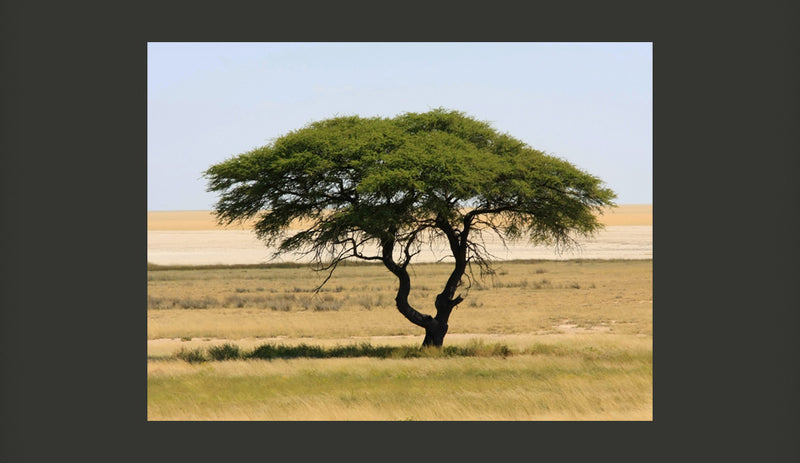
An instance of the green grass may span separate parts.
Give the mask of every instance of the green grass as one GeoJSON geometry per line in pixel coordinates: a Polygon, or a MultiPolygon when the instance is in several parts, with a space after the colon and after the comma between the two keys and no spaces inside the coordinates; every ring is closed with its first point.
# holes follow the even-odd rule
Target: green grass
{"type": "Polygon", "coordinates": [[[220,346],[214,346],[209,348],[208,351],[209,357],[214,360],[220,361],[227,360],[237,359],[241,357],[241,352],[238,346],[231,344],[227,343],[220,346]]]}
{"type": "Polygon", "coordinates": [[[243,350],[234,344],[228,343],[203,349],[199,348],[191,349],[182,348],[176,352],[175,358],[191,363],[197,363],[213,360],[220,361],[224,360],[251,359],[270,360],[279,359],[318,358],[316,359],[367,357],[384,359],[389,358],[453,357],[488,356],[506,357],[512,354],[511,349],[503,344],[494,344],[486,345],[477,341],[461,346],[428,347],[400,346],[374,346],[368,343],[362,343],[358,345],[350,345],[327,347],[302,343],[298,345],[287,345],[267,343],[248,351],[243,350]]]}
{"type": "MultiPolygon", "coordinates": [[[[616,350],[593,352],[576,345],[559,345],[547,350],[540,346],[534,348],[535,353],[519,353],[509,356],[453,356],[439,355],[415,358],[300,358],[277,360],[234,360],[196,365],[164,360],[155,362],[148,377],[148,418],[154,420],[511,420],[652,420],[652,356],[647,350],[635,349],[624,356],[616,350]]],[[[305,346],[305,354],[314,355],[332,350],[305,346]]],[[[358,351],[362,346],[347,346],[358,351]]]]}
{"type": "Polygon", "coordinates": [[[207,358],[203,350],[198,348],[192,349],[185,348],[181,348],[176,354],[176,358],[183,360],[189,363],[201,363],[207,361],[207,358]]]}

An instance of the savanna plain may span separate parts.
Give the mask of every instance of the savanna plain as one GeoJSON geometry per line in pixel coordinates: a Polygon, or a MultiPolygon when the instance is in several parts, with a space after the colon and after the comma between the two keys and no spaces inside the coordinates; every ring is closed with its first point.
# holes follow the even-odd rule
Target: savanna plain
{"type": "MultiPolygon", "coordinates": [[[[462,292],[466,299],[453,311],[443,348],[419,348],[425,332],[408,322],[394,307],[396,280],[382,265],[341,265],[320,292],[313,291],[325,276],[302,264],[208,265],[178,266],[147,264],[147,416],[149,420],[571,420],[653,420],[653,371],[652,260],[514,260],[497,262],[494,273],[465,283],[462,292]]],[[[433,314],[433,301],[451,270],[447,263],[412,264],[410,303],[422,312],[433,314]]]]}

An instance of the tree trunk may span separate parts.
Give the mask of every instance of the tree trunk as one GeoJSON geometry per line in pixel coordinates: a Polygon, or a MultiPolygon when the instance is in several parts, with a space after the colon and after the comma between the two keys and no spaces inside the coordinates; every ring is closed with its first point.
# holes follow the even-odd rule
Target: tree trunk
{"type": "Polygon", "coordinates": [[[449,317],[454,307],[464,300],[461,296],[453,297],[466,268],[465,246],[460,246],[451,228],[448,233],[456,260],[456,265],[448,280],[442,293],[437,296],[435,301],[436,317],[420,313],[411,306],[408,301],[411,286],[410,277],[406,269],[410,258],[407,247],[406,252],[407,260],[400,266],[392,259],[392,252],[395,241],[387,238],[382,244],[382,261],[389,270],[398,277],[399,284],[395,300],[398,311],[412,323],[425,329],[426,334],[422,344],[423,347],[432,346],[441,347],[448,328],[449,317]]]}
{"type": "Polygon", "coordinates": [[[395,300],[398,311],[408,320],[412,323],[426,330],[426,336],[423,346],[427,342],[432,343],[437,342],[440,347],[447,329],[446,320],[442,332],[438,321],[429,315],[420,313],[411,306],[408,301],[411,286],[410,283],[410,277],[406,269],[407,261],[402,265],[398,265],[392,258],[392,251],[394,244],[394,240],[388,239],[382,243],[383,251],[383,256],[382,260],[384,264],[391,272],[397,276],[399,284],[395,300]],[[431,333],[431,341],[428,341],[429,333],[431,333]]]}
{"type": "Polygon", "coordinates": [[[447,323],[438,323],[438,321],[435,325],[429,328],[426,328],[426,334],[422,344],[423,347],[433,346],[436,347],[442,347],[444,338],[447,332],[448,328],[447,323]]]}
{"type": "Polygon", "coordinates": [[[436,297],[435,306],[437,312],[430,325],[425,327],[426,331],[426,335],[423,341],[422,347],[430,346],[441,347],[445,336],[448,330],[448,325],[449,317],[453,309],[462,299],[460,296],[455,299],[450,299],[448,288],[444,292],[436,297]]]}
{"type": "Polygon", "coordinates": [[[410,288],[410,278],[404,267],[394,266],[394,273],[398,276],[399,282],[397,295],[395,299],[397,309],[408,320],[414,324],[424,329],[426,333],[422,346],[432,346],[441,347],[448,328],[448,321],[451,310],[461,300],[460,296],[456,301],[452,301],[444,294],[438,295],[436,299],[436,306],[437,312],[436,317],[421,313],[416,310],[409,304],[408,299],[410,288]]]}

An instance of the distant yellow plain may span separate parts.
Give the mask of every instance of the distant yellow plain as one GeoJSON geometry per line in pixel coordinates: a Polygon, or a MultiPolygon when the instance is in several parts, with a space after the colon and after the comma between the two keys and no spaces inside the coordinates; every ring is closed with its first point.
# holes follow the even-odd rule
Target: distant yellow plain
{"type": "MultiPolygon", "coordinates": [[[[219,225],[211,211],[149,211],[147,215],[147,231],[190,231],[213,230],[252,230],[251,222],[235,223],[226,227],[219,225]]],[[[641,205],[621,205],[615,208],[606,210],[599,218],[602,223],[609,226],[643,226],[652,225],[652,213],[653,207],[650,203],[641,205]]]]}

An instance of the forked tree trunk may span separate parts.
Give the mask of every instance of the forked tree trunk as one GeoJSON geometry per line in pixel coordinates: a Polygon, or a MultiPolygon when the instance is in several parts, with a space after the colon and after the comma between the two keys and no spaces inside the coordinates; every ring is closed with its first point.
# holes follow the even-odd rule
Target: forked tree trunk
{"type": "MultiPolygon", "coordinates": [[[[436,317],[421,313],[412,307],[408,301],[411,286],[410,277],[406,269],[408,260],[402,265],[398,265],[392,258],[393,240],[386,240],[383,244],[383,263],[390,271],[398,277],[399,283],[397,295],[395,299],[397,308],[410,322],[425,329],[425,337],[422,344],[423,347],[432,346],[441,348],[445,336],[448,330],[448,321],[453,308],[463,300],[462,296],[453,297],[466,268],[465,248],[457,249],[458,240],[450,239],[456,259],[456,265],[448,280],[442,293],[437,296],[435,301],[436,317]]],[[[448,238],[453,238],[451,229],[448,238]]]]}
{"type": "Polygon", "coordinates": [[[448,298],[444,293],[437,296],[436,301],[436,306],[437,312],[436,317],[421,313],[415,309],[409,304],[408,299],[410,291],[410,278],[405,269],[399,266],[392,266],[386,265],[398,276],[399,282],[398,291],[395,300],[398,311],[408,320],[419,327],[424,328],[426,333],[422,346],[432,346],[441,347],[448,328],[448,320],[453,307],[462,300],[460,297],[453,301],[448,298]]]}

